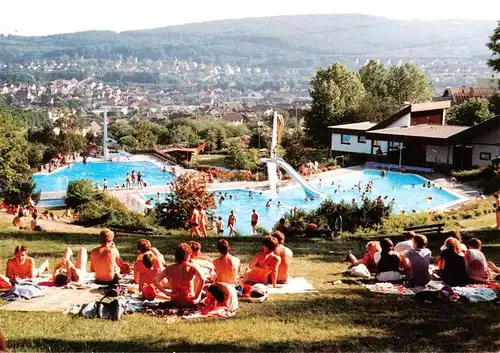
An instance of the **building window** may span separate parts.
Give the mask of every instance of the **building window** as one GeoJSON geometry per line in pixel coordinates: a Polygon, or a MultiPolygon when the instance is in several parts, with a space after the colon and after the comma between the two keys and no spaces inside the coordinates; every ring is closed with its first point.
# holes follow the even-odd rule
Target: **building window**
{"type": "Polygon", "coordinates": [[[491,159],[491,153],[483,152],[481,152],[480,155],[480,160],[485,161],[490,161],[491,159]]]}
{"type": "Polygon", "coordinates": [[[360,136],[362,135],[358,136],[358,143],[366,143],[366,137],[364,136],[360,136]]]}
{"type": "Polygon", "coordinates": [[[349,135],[341,135],[341,143],[344,144],[350,145],[351,137],[353,136],[349,135]]]}
{"type": "Polygon", "coordinates": [[[395,142],[391,141],[390,143],[389,141],[389,150],[398,150],[399,148],[399,142],[395,142]]]}

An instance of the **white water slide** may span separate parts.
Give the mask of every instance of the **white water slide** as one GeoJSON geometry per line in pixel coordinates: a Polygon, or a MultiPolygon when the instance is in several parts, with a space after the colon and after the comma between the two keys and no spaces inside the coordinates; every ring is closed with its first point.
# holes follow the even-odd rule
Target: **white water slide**
{"type": "Polygon", "coordinates": [[[312,197],[324,197],[324,194],[318,191],[309,184],[292,166],[280,158],[273,159],[269,158],[261,158],[261,160],[269,165],[271,163],[276,163],[280,167],[286,171],[304,190],[307,196],[312,197]]]}

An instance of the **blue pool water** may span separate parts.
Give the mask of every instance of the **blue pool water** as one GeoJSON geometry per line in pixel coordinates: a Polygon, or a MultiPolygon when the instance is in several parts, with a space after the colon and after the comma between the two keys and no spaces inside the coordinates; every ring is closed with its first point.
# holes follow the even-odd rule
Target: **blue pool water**
{"type": "Polygon", "coordinates": [[[86,164],[79,162],[72,164],[71,168],[64,168],[48,175],[35,174],[34,179],[37,189],[45,192],[66,191],[69,181],[80,179],[88,179],[94,184],[98,182],[102,188],[104,178],[106,178],[108,183],[108,188],[113,188],[115,182],[121,185],[125,183],[126,173],[134,170],[136,173],[141,172],[148,186],[152,186],[165,185],[173,179],[173,174],[161,171],[160,167],[153,163],[144,161],[140,162],[89,162],[86,164]]]}
{"type": "MultiPolygon", "coordinates": [[[[393,212],[399,213],[403,210],[408,213],[436,209],[444,205],[459,200],[459,198],[437,187],[429,188],[422,186],[428,180],[415,174],[406,174],[394,172],[389,172],[386,177],[382,178],[379,171],[373,170],[365,170],[323,179],[320,186],[319,179],[311,181],[311,185],[326,194],[327,198],[337,202],[344,200],[350,203],[354,198],[360,205],[362,192],[352,187],[359,182],[364,186],[371,180],[374,182],[372,192],[367,194],[370,199],[374,199],[380,195],[387,195],[387,204],[394,198],[396,202],[393,207],[393,212]],[[335,186],[331,185],[333,180],[335,186]]],[[[259,225],[270,230],[286,212],[295,206],[299,209],[313,210],[320,205],[321,200],[305,201],[305,194],[299,186],[282,189],[279,194],[254,192],[254,199],[249,198],[248,190],[224,190],[219,192],[228,193],[226,200],[221,206],[217,202],[218,207],[215,212],[216,216],[221,216],[225,223],[231,210],[235,211],[237,221],[236,230],[243,234],[251,234],[250,217],[252,209],[256,209],[260,216],[259,225]],[[269,199],[273,200],[271,210],[264,207],[269,199]],[[282,203],[283,207],[277,208],[278,200],[282,203]],[[233,195],[232,200],[228,195],[233,195]]],[[[156,194],[143,194],[144,199],[154,198],[156,203],[156,194]]],[[[161,194],[161,199],[165,199],[165,194],[161,194]]]]}

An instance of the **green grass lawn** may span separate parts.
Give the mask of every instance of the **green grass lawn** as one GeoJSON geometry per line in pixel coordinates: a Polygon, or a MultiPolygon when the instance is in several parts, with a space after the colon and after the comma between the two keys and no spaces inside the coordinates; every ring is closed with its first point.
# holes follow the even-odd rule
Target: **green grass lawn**
{"type": "MultiPolygon", "coordinates": [[[[498,351],[500,347],[500,311],[496,303],[467,304],[435,304],[419,303],[408,297],[373,294],[361,286],[345,284],[333,285],[333,281],[343,279],[340,274],[345,269],[344,258],[348,249],[359,255],[367,239],[350,238],[335,241],[315,240],[298,240],[289,242],[288,246],[295,252],[291,275],[307,277],[320,292],[302,295],[272,296],[262,304],[241,303],[239,311],[235,317],[227,320],[211,319],[184,321],[168,324],[166,320],[139,314],[125,316],[121,322],[82,319],[56,313],[40,313],[0,312],[0,326],[6,336],[9,351],[192,351],[431,351],[498,351]]],[[[53,265],[67,245],[75,250],[82,245],[89,250],[97,244],[97,236],[85,234],[47,234],[4,231],[0,232],[0,256],[2,268],[16,244],[23,243],[28,245],[31,254],[37,259],[50,258],[53,265]]],[[[483,230],[476,233],[485,243],[484,252],[489,259],[500,263],[500,234],[495,230],[483,230]]],[[[247,263],[260,246],[256,239],[236,238],[230,241],[233,253],[247,263]]],[[[128,260],[135,259],[135,245],[138,238],[133,236],[118,236],[116,243],[123,257],[128,260]]],[[[170,259],[172,251],[181,239],[168,237],[151,237],[152,242],[170,259]]],[[[215,256],[216,237],[201,241],[207,254],[215,256]]],[[[435,255],[441,243],[440,238],[430,245],[435,255]]]]}
{"type": "Polygon", "coordinates": [[[202,155],[198,155],[196,159],[196,161],[199,165],[203,165],[215,167],[222,167],[227,168],[227,164],[225,161],[225,155],[213,154],[207,155],[209,154],[204,154],[202,155]]]}

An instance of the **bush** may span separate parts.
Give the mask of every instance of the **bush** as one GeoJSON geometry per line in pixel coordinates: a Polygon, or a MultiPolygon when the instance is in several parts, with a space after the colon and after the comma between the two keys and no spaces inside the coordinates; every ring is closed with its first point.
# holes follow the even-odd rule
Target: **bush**
{"type": "Polygon", "coordinates": [[[79,180],[71,181],[69,182],[65,199],[65,203],[67,206],[77,210],[83,205],[88,203],[93,200],[97,194],[90,180],[81,179],[79,180]]]}
{"type": "Polygon", "coordinates": [[[309,212],[301,210],[297,210],[292,218],[290,212],[284,216],[286,221],[293,222],[302,227],[306,224],[313,223],[319,226],[328,225],[333,228],[337,214],[341,215],[343,222],[343,231],[353,233],[360,228],[369,228],[382,223],[384,217],[390,215],[390,207],[376,201],[365,199],[361,206],[349,204],[344,201],[337,203],[330,200],[324,200],[316,210],[309,212]]]}
{"type": "Polygon", "coordinates": [[[185,226],[192,211],[196,205],[201,205],[205,210],[210,210],[216,208],[216,203],[213,197],[213,193],[209,192],[204,178],[194,173],[184,174],[176,178],[172,193],[167,196],[166,202],[158,204],[156,209],[157,217],[161,225],[171,229],[181,228],[185,226]]]}
{"type": "Polygon", "coordinates": [[[451,174],[454,177],[459,181],[474,181],[483,179],[490,178],[493,176],[493,169],[489,166],[486,166],[475,169],[459,171],[452,171],[451,174]]]}

